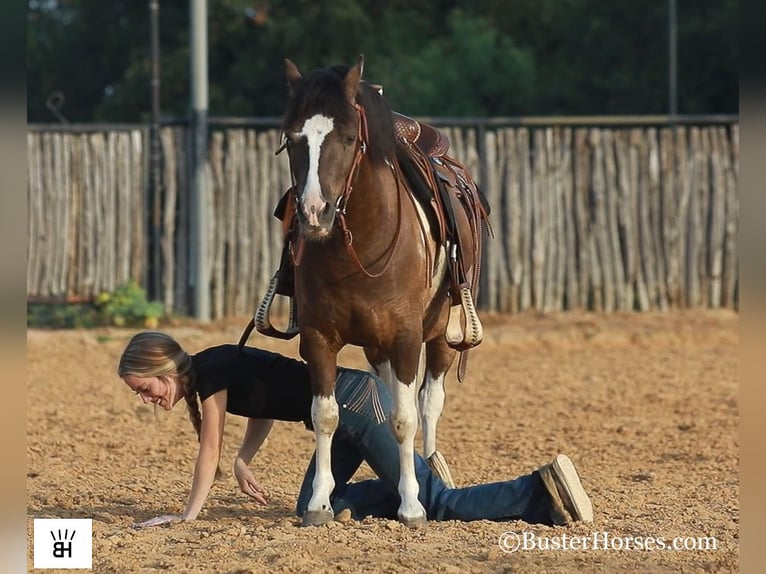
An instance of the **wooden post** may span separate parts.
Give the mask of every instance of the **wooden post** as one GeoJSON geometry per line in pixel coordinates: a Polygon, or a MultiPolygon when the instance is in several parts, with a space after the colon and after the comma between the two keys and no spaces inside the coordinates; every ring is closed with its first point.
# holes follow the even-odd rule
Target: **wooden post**
{"type": "Polygon", "coordinates": [[[591,129],[590,140],[594,155],[592,168],[593,172],[593,209],[595,216],[595,244],[600,270],[600,279],[603,285],[603,303],[605,311],[610,312],[615,309],[615,296],[613,263],[610,236],[606,184],[604,170],[604,151],[602,145],[602,129],[591,129]]]}
{"type": "Polygon", "coordinates": [[[517,148],[520,154],[519,162],[520,172],[519,177],[521,186],[522,226],[521,253],[523,272],[521,290],[520,311],[526,311],[532,308],[533,302],[533,279],[532,256],[533,246],[532,235],[534,211],[534,201],[532,177],[532,159],[530,155],[530,146],[529,129],[522,128],[518,131],[517,148]]]}
{"type": "Polygon", "coordinates": [[[634,127],[630,133],[630,186],[633,190],[632,205],[634,227],[633,231],[634,261],[636,276],[636,295],[639,310],[644,311],[651,309],[648,282],[644,272],[645,268],[643,262],[644,253],[643,244],[645,231],[648,227],[648,223],[643,220],[648,217],[648,210],[644,213],[644,207],[648,193],[648,186],[642,187],[642,182],[649,179],[642,180],[642,167],[648,163],[648,156],[644,131],[634,127]]]}
{"type": "Polygon", "coordinates": [[[545,216],[545,189],[543,179],[546,167],[545,162],[544,130],[534,130],[534,167],[532,181],[532,198],[534,234],[532,238],[532,303],[538,312],[544,311],[545,268],[545,250],[548,232],[547,227],[547,220],[545,216]]]}
{"type": "MultiPolygon", "coordinates": [[[[522,201],[521,188],[523,181],[519,145],[517,141],[517,132],[514,128],[504,129],[504,144],[507,161],[505,165],[505,211],[506,231],[504,237],[495,239],[505,241],[508,264],[508,276],[510,284],[508,296],[508,300],[504,303],[503,308],[512,313],[519,312],[520,302],[521,285],[525,269],[524,268],[523,217],[525,206],[522,201]]],[[[495,221],[499,223],[499,217],[494,217],[495,221]]]]}
{"type": "Polygon", "coordinates": [[[561,206],[563,219],[565,242],[564,280],[565,282],[562,308],[568,310],[579,308],[579,296],[577,266],[578,243],[577,238],[577,227],[575,219],[574,192],[574,182],[575,172],[572,159],[573,137],[572,129],[568,127],[563,129],[562,154],[561,170],[562,198],[561,206]]]}
{"type": "Polygon", "coordinates": [[[574,211],[578,241],[577,252],[577,279],[579,295],[577,307],[584,309],[590,309],[590,296],[592,291],[591,280],[592,267],[591,262],[591,251],[592,235],[590,227],[589,198],[589,183],[590,179],[588,133],[586,128],[578,128],[575,132],[574,165],[574,185],[573,194],[574,211]]]}
{"type": "Polygon", "coordinates": [[[636,303],[638,272],[637,268],[635,223],[634,219],[635,209],[634,193],[635,189],[632,184],[630,152],[630,132],[626,130],[614,132],[614,150],[616,163],[617,193],[617,225],[619,244],[624,276],[623,281],[624,299],[621,309],[625,311],[632,311],[636,303]]]}
{"type": "Polygon", "coordinates": [[[160,137],[165,167],[164,171],[165,193],[163,205],[161,247],[163,263],[162,272],[162,278],[163,302],[166,313],[172,313],[175,307],[175,269],[176,265],[175,254],[176,208],[178,192],[177,179],[176,175],[177,171],[175,151],[174,133],[172,128],[163,128],[160,137]]]}
{"type": "Polygon", "coordinates": [[[211,178],[210,193],[213,203],[213,208],[210,217],[212,224],[212,234],[210,240],[210,249],[213,256],[212,261],[212,277],[211,288],[213,311],[212,318],[220,318],[225,316],[225,301],[226,284],[224,271],[225,267],[225,229],[224,198],[226,183],[224,172],[223,133],[217,131],[212,134],[210,152],[211,178]]]}
{"type": "Polygon", "coordinates": [[[607,252],[611,265],[615,303],[613,308],[624,311],[628,309],[625,287],[625,277],[620,238],[618,217],[619,187],[616,169],[613,130],[605,129],[602,133],[603,150],[605,169],[605,183],[604,190],[606,201],[606,214],[608,242],[607,252]]]}
{"type": "Polygon", "coordinates": [[[725,176],[725,208],[726,206],[724,245],[724,262],[722,282],[722,305],[728,308],[738,308],[738,302],[735,296],[738,282],[737,235],[738,227],[737,172],[735,167],[738,156],[738,126],[734,125],[731,129],[727,140],[726,128],[721,128],[722,158],[725,176]]]}
{"type": "Polygon", "coordinates": [[[543,302],[543,312],[555,311],[556,287],[556,274],[558,254],[559,249],[556,208],[556,196],[555,177],[556,163],[554,141],[552,128],[544,129],[544,159],[541,172],[539,176],[543,184],[543,208],[542,217],[546,224],[544,238],[545,244],[543,264],[543,280],[544,290],[542,294],[543,302]]]}
{"type": "Polygon", "coordinates": [[[665,311],[668,307],[665,265],[665,254],[663,245],[662,226],[662,195],[660,174],[661,168],[661,163],[659,143],[660,133],[654,128],[648,129],[649,142],[649,213],[651,225],[652,243],[656,276],[656,285],[657,303],[661,311],[665,311]]]}
{"type": "MultiPolygon", "coordinates": [[[[484,254],[485,261],[484,272],[486,279],[482,284],[485,288],[483,298],[489,311],[494,312],[498,311],[499,302],[504,291],[501,287],[501,281],[505,284],[505,259],[501,255],[503,246],[497,244],[501,242],[493,242],[485,245],[484,254]]],[[[485,180],[482,187],[489,203],[499,209],[501,205],[497,168],[497,137],[494,131],[489,130],[484,133],[484,146],[485,150],[484,165],[485,180]]]]}
{"type": "Polygon", "coordinates": [[[722,298],[723,252],[724,242],[725,198],[724,194],[725,176],[722,165],[720,135],[717,129],[710,127],[709,132],[711,140],[711,158],[713,186],[711,200],[710,239],[710,274],[711,278],[710,305],[713,309],[720,307],[722,298]]]}

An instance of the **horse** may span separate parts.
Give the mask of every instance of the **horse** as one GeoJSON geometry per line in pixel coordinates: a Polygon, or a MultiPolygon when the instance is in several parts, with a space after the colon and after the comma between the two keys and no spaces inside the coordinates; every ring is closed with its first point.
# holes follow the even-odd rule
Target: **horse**
{"type": "MultiPolygon", "coordinates": [[[[361,54],[356,63],[315,70],[304,77],[292,60],[285,59],[285,71],[290,93],[282,123],[283,139],[294,184],[291,190],[297,230],[291,248],[294,265],[294,293],[300,354],[308,365],[313,394],[311,418],[316,440],[316,470],[312,495],[301,524],[319,525],[334,519],[330,496],[335,484],[331,472],[331,442],[338,423],[339,407],[334,396],[337,355],[345,345],[361,346],[372,371],[389,383],[394,403],[389,423],[398,442],[400,467],[398,519],[411,528],[426,523],[426,513],[418,498],[419,489],[414,468],[414,440],[418,422],[417,395],[423,431],[426,458],[435,451],[435,429],[445,401],[444,379],[457,354],[445,339],[450,305],[447,276],[449,254],[438,240],[423,207],[413,198],[397,158],[397,147],[403,144],[396,136],[392,111],[377,87],[362,80],[364,59],[361,54]],[[425,373],[421,384],[417,381],[422,352],[425,373]]],[[[464,217],[457,224],[469,225],[464,217]]]]}

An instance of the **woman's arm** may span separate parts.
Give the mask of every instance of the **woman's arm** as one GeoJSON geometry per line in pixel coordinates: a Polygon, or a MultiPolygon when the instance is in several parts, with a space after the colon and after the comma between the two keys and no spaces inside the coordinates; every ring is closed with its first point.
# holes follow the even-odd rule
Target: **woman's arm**
{"type": "Polygon", "coordinates": [[[233,470],[242,492],[253,498],[261,504],[266,505],[265,492],[255,479],[252,473],[247,466],[260,448],[270,432],[274,421],[270,419],[259,419],[249,418],[241,446],[235,459],[233,470]]]}
{"type": "Polygon", "coordinates": [[[273,419],[259,419],[249,418],[243,440],[237,455],[237,459],[241,459],[248,465],[254,456],[258,451],[269,434],[273,425],[273,419]]]}
{"type": "Polygon", "coordinates": [[[204,503],[214,480],[220,456],[225,418],[227,395],[225,388],[206,399],[202,403],[202,423],[199,448],[190,495],[187,504],[186,509],[182,515],[175,514],[159,516],[138,524],[134,525],[135,529],[160,525],[180,519],[191,520],[196,518],[204,503]]]}
{"type": "Polygon", "coordinates": [[[226,410],[227,390],[223,389],[202,401],[202,423],[198,456],[195,466],[191,492],[182,518],[186,520],[192,520],[196,518],[204,503],[215,478],[215,474],[220,457],[226,410]]]}

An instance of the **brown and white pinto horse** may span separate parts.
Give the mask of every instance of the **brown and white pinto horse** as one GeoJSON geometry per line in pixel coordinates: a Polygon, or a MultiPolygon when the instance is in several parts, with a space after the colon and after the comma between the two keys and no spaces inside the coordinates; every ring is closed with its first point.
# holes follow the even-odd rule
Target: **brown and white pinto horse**
{"type": "Polygon", "coordinates": [[[362,346],[372,369],[388,383],[395,401],[390,423],[400,446],[399,519],[410,527],[424,523],[427,515],[418,499],[419,487],[415,477],[413,440],[417,429],[416,391],[421,351],[425,341],[425,377],[419,394],[427,458],[435,448],[435,426],[444,404],[444,378],[457,353],[445,341],[449,304],[445,249],[436,242],[420,204],[413,200],[395,157],[397,142],[391,111],[380,92],[362,80],[363,56],[352,67],[340,66],[314,71],[304,77],[290,60],[286,60],[286,73],[291,93],[282,125],[292,173],[298,232],[293,244],[296,313],[300,336],[300,354],[308,363],[314,396],[311,413],[316,439],[316,476],[308,509],[303,518],[303,525],[322,524],[334,518],[329,498],[334,486],[330,463],[330,444],[337,426],[339,409],[334,396],[337,354],[347,344],[362,346]]]}

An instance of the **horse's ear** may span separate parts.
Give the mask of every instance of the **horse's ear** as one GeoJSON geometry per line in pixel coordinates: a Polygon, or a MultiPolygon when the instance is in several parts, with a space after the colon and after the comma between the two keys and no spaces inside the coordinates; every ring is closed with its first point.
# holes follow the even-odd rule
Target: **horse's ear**
{"type": "Polygon", "coordinates": [[[285,74],[287,79],[290,86],[294,85],[296,82],[302,78],[302,76],[296,65],[289,59],[285,59],[285,74]]]}
{"type": "Polygon", "coordinates": [[[356,95],[358,87],[362,77],[364,61],[363,54],[360,54],[356,64],[351,68],[347,74],[344,82],[345,84],[345,92],[347,101],[353,105],[356,101],[356,95]]]}

